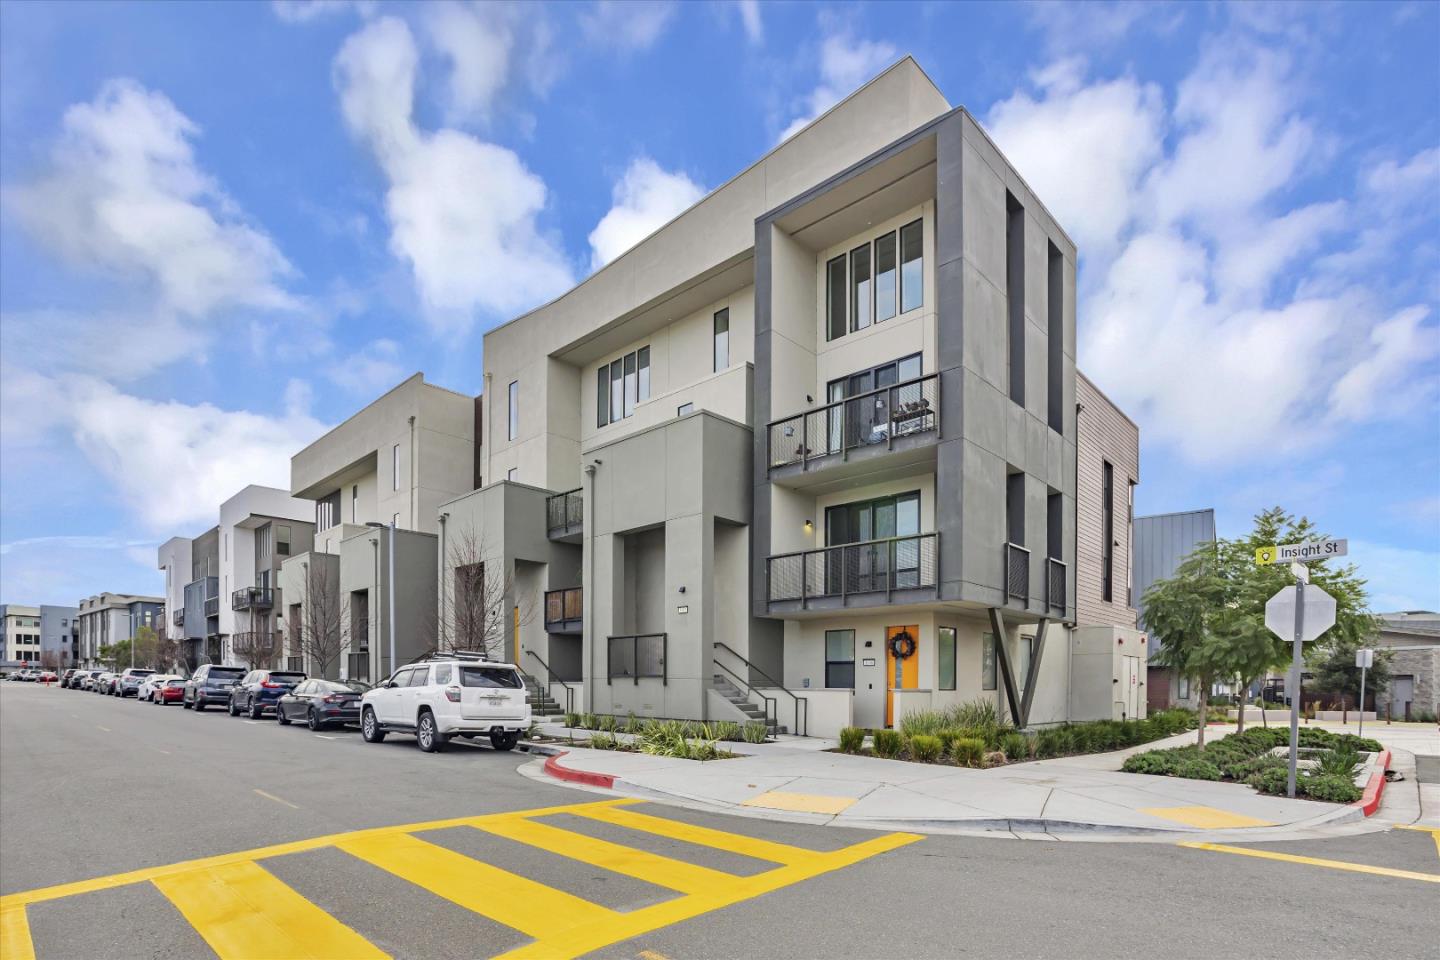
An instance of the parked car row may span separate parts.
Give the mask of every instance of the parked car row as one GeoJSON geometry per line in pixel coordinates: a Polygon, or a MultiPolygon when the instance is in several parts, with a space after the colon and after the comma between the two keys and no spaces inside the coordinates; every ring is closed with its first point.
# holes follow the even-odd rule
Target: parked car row
{"type": "Polygon", "coordinates": [[[45,669],[25,668],[7,675],[3,678],[8,681],[19,682],[57,682],[57,676],[55,672],[45,669]]]}
{"type": "Polygon", "coordinates": [[[437,752],[456,735],[468,739],[487,736],[496,750],[511,751],[530,726],[531,711],[522,677],[516,665],[489,661],[472,654],[444,654],[404,665],[375,687],[359,681],[310,678],[304,672],[246,668],[232,665],[202,664],[189,678],[136,667],[117,673],[100,670],[66,669],[59,685],[165,706],[175,702],[198,713],[211,706],[224,706],[230,715],[259,719],[270,713],[281,726],[303,722],[312,730],[358,723],[365,742],[380,743],[390,733],[413,735],[421,751],[437,752]]]}

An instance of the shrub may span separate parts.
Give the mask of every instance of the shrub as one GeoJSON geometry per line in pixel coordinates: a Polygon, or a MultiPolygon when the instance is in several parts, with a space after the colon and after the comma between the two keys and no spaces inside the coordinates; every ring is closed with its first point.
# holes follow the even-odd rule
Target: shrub
{"type": "Polygon", "coordinates": [[[609,733],[615,732],[618,726],[618,722],[616,717],[612,715],[601,715],[596,718],[597,722],[595,729],[609,733]]]}
{"type": "Polygon", "coordinates": [[[956,762],[966,767],[980,767],[983,763],[985,749],[983,741],[973,738],[959,738],[952,743],[951,756],[956,762]]]}
{"type": "Polygon", "coordinates": [[[903,741],[901,731],[889,729],[879,729],[874,732],[873,749],[876,756],[889,759],[897,756],[901,750],[903,741]]]}
{"type": "Polygon", "coordinates": [[[1130,756],[1125,761],[1122,767],[1123,772],[1156,775],[1172,775],[1176,765],[1176,758],[1171,751],[1157,750],[1130,756]]]}
{"type": "Polygon", "coordinates": [[[951,752],[953,743],[962,736],[962,732],[958,728],[948,727],[937,732],[936,736],[941,740],[943,753],[948,756],[951,752]]]}
{"type": "Polygon", "coordinates": [[[839,749],[845,753],[857,753],[862,749],[866,733],[863,729],[854,727],[845,727],[840,731],[839,740],[839,749]]]}
{"type": "Polygon", "coordinates": [[[1017,731],[1011,731],[1001,735],[1001,749],[1009,760],[1022,760],[1028,758],[1028,738],[1017,731]]]}
{"type": "Polygon", "coordinates": [[[938,761],[944,752],[940,739],[936,736],[924,734],[917,734],[909,739],[909,752],[912,759],[924,763],[932,763],[938,761]]]}
{"type": "Polygon", "coordinates": [[[580,720],[580,716],[578,713],[568,712],[564,714],[564,725],[568,728],[575,728],[579,726],[580,720]]]}
{"type": "Polygon", "coordinates": [[[1348,746],[1335,746],[1316,756],[1316,766],[1313,775],[1322,776],[1337,776],[1353,782],[1355,776],[1362,764],[1359,754],[1348,746]]]}
{"type": "Polygon", "coordinates": [[[643,728],[643,722],[632,712],[628,714],[623,727],[623,732],[630,734],[638,734],[643,728]]]}
{"type": "Polygon", "coordinates": [[[984,699],[978,699],[953,705],[946,709],[947,725],[955,727],[1000,727],[1006,725],[1000,715],[998,705],[994,700],[984,699]]]}
{"type": "Polygon", "coordinates": [[[615,750],[619,748],[619,743],[617,739],[613,734],[604,732],[595,732],[589,739],[588,744],[592,749],[607,750],[615,750]]]}
{"type": "Polygon", "coordinates": [[[1223,778],[1219,768],[1213,763],[1205,759],[1196,757],[1181,760],[1175,765],[1174,772],[1175,776],[1187,779],[1218,781],[1223,778]]]}
{"type": "Polygon", "coordinates": [[[716,739],[726,741],[739,741],[743,739],[743,731],[740,724],[734,721],[718,721],[714,726],[714,732],[716,739]]]}
{"type": "Polygon", "coordinates": [[[597,718],[595,714],[591,713],[584,713],[581,717],[581,721],[580,725],[583,729],[592,730],[597,729],[597,718]]]}
{"type": "Polygon", "coordinates": [[[904,735],[913,737],[918,734],[934,735],[942,728],[950,725],[945,712],[933,709],[923,709],[909,712],[902,717],[899,728],[904,735]]]}
{"type": "Polygon", "coordinates": [[[1305,795],[1317,800],[1338,803],[1351,803],[1361,798],[1362,792],[1350,778],[1332,773],[1312,773],[1297,780],[1297,792],[1303,791],[1305,795]]]}
{"type": "Polygon", "coordinates": [[[1287,759],[1266,753],[1258,756],[1221,765],[1222,773],[1230,779],[1246,783],[1253,774],[1269,769],[1274,768],[1288,769],[1287,759]]]}
{"type": "Polygon", "coordinates": [[[1259,792],[1272,795],[1285,795],[1287,791],[1288,779],[1288,764],[1283,763],[1276,765],[1266,766],[1248,776],[1244,782],[1259,792]]]}
{"type": "Polygon", "coordinates": [[[749,721],[743,726],[742,734],[744,741],[751,744],[762,744],[768,740],[768,726],[762,721],[749,721]]]}

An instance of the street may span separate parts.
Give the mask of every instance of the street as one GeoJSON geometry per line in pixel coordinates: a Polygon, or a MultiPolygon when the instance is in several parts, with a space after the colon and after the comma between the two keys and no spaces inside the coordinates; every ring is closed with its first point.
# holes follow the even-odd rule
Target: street
{"type": "Polygon", "coordinates": [[[387,956],[421,958],[602,956],[636,958],[760,957],[1198,957],[1253,948],[1268,957],[1432,956],[1439,937],[1440,839],[1424,830],[1395,830],[1327,840],[1206,849],[1147,843],[1089,843],[889,834],[715,815],[536,782],[516,772],[534,758],[457,740],[443,754],[423,755],[408,736],[366,745],[355,730],[312,731],[279,725],[28,684],[0,683],[0,947],[5,958],[165,957],[387,956]]]}

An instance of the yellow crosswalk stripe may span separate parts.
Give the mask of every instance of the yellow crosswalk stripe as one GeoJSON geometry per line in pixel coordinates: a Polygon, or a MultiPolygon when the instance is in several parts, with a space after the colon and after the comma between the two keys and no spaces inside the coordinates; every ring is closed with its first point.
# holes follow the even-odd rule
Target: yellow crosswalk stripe
{"type": "Polygon", "coordinates": [[[700,866],[519,817],[505,819],[491,819],[475,825],[477,829],[620,874],[684,893],[695,893],[710,890],[733,879],[734,875],[700,866]]]}
{"type": "Polygon", "coordinates": [[[599,905],[409,835],[390,834],[337,842],[337,848],[452,902],[538,939],[573,925],[606,921],[618,914],[599,905]]]}
{"type": "Polygon", "coordinates": [[[0,909],[0,957],[4,960],[34,960],[35,955],[26,914],[26,907],[21,904],[0,909]]]}
{"type": "Polygon", "coordinates": [[[367,960],[389,956],[252,861],[202,869],[151,881],[175,906],[222,960],[262,957],[271,960],[298,958],[317,960],[367,960]]]}
{"type": "Polygon", "coordinates": [[[753,858],[781,864],[812,863],[823,858],[825,854],[785,844],[768,841],[613,807],[586,807],[566,811],[574,815],[712,848],[724,850],[753,858]]]}

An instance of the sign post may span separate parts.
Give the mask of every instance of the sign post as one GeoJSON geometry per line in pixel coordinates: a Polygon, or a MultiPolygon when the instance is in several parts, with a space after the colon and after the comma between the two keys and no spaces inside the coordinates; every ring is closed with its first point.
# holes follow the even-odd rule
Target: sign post
{"type": "Polygon", "coordinates": [[[1303,657],[1303,644],[1314,640],[1335,624],[1336,604],[1334,598],[1317,586],[1308,584],[1305,579],[1298,578],[1295,587],[1283,587],[1266,603],[1265,626],[1282,639],[1290,639],[1292,643],[1292,663],[1286,688],[1291,694],[1290,746],[1287,795],[1293,799],[1296,793],[1301,672],[1303,657]]]}
{"type": "Polygon", "coordinates": [[[1363,737],[1363,716],[1365,709],[1365,698],[1366,676],[1369,667],[1373,665],[1374,650],[1369,648],[1363,648],[1356,651],[1356,665],[1360,667],[1362,671],[1360,694],[1359,728],[1358,735],[1363,737]]]}

